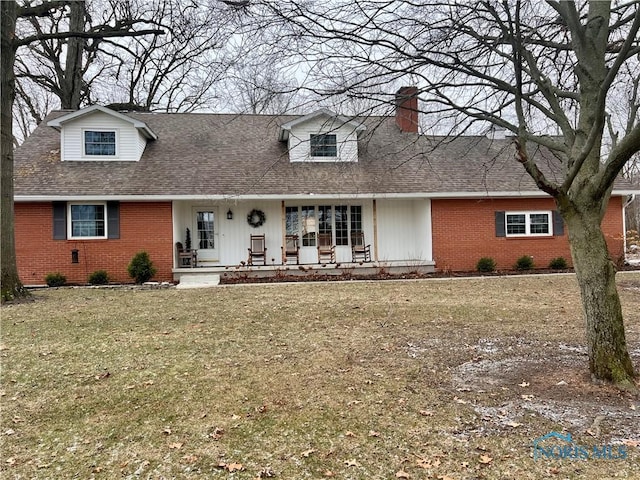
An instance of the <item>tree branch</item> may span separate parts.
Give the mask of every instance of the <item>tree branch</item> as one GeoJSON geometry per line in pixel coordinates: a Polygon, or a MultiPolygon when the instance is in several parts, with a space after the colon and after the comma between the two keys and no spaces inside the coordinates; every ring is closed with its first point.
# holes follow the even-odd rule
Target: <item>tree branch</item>
{"type": "Polygon", "coordinates": [[[99,39],[113,37],[132,37],[152,34],[157,35],[165,34],[165,31],[160,29],[146,29],[148,30],[128,31],[115,31],[81,32],[63,32],[49,33],[29,36],[15,41],[15,46],[25,46],[33,42],[42,40],[61,39],[69,38],[73,37],[91,39],[99,39]]]}

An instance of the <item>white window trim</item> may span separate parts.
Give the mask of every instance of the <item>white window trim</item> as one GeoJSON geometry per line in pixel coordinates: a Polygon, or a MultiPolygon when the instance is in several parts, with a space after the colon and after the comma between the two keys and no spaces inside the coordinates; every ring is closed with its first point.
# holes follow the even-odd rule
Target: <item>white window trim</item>
{"type": "Polygon", "coordinates": [[[319,133],[310,133],[309,142],[309,158],[314,162],[336,162],[340,157],[340,148],[339,135],[334,132],[323,132],[319,133]],[[326,136],[329,135],[334,135],[336,138],[336,156],[317,156],[310,154],[313,150],[313,146],[311,140],[312,136],[326,136]]]}
{"type": "Polygon", "coordinates": [[[310,204],[285,205],[286,208],[296,208],[298,213],[297,231],[290,234],[298,235],[300,244],[300,248],[317,248],[318,234],[320,233],[319,226],[319,210],[320,206],[331,206],[331,223],[332,243],[335,244],[337,232],[336,227],[336,223],[335,206],[347,206],[347,244],[335,245],[337,248],[351,248],[352,220],[351,207],[356,206],[361,207],[360,215],[361,231],[364,231],[364,208],[362,204],[356,203],[352,204],[348,203],[330,203],[310,204]],[[315,239],[315,245],[304,245],[303,235],[303,226],[302,207],[314,207],[315,239]]]}
{"type": "Polygon", "coordinates": [[[81,140],[82,144],[81,149],[81,157],[86,160],[119,160],[119,129],[115,128],[81,128],[81,140]],[[115,155],[90,155],[86,154],[85,143],[85,132],[111,132],[115,133],[115,155]]]}
{"type": "Polygon", "coordinates": [[[505,211],[505,233],[506,237],[514,238],[515,237],[553,237],[553,211],[505,211]],[[536,214],[544,214],[548,216],[549,233],[531,233],[531,216],[536,214]],[[508,215],[525,215],[525,234],[512,234],[508,233],[508,215]]]}
{"type": "Polygon", "coordinates": [[[67,238],[70,240],[102,240],[108,238],[108,215],[107,206],[106,202],[101,202],[69,202],[67,205],[67,238]],[[103,207],[104,213],[104,236],[90,236],[92,237],[84,236],[73,236],[71,208],[75,205],[75,206],[82,205],[99,205],[103,207]]]}

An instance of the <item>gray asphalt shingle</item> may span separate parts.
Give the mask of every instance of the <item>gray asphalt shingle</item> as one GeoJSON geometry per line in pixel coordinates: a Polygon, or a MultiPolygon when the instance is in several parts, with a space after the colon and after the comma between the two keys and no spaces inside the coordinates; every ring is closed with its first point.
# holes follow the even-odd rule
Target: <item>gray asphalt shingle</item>
{"type": "Polygon", "coordinates": [[[131,117],[145,122],[159,137],[156,141],[149,142],[139,162],[98,161],[82,162],[60,162],[60,133],[47,125],[47,121],[69,112],[52,112],[15,153],[15,192],[16,196],[126,195],[189,196],[294,195],[310,193],[340,195],[366,194],[467,193],[538,191],[533,182],[515,160],[512,139],[494,140],[478,136],[459,137],[452,140],[441,137],[429,137],[399,132],[392,117],[372,117],[364,120],[369,129],[360,136],[358,163],[289,163],[286,144],[278,141],[279,126],[298,117],[257,115],[130,113],[131,117]]]}

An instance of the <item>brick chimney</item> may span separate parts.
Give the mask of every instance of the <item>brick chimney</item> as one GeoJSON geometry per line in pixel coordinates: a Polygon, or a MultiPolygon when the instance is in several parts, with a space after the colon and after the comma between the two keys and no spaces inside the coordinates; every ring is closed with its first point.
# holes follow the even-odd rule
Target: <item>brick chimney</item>
{"type": "Polygon", "coordinates": [[[418,88],[414,86],[408,86],[402,87],[397,91],[395,98],[396,106],[396,113],[395,115],[396,123],[402,132],[418,133],[418,88]]]}

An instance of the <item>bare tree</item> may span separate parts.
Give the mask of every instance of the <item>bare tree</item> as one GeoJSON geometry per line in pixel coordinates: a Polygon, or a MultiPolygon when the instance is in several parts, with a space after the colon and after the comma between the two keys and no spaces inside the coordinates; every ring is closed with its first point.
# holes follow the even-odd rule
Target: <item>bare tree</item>
{"type": "Polygon", "coordinates": [[[67,9],[75,1],[63,0],[51,0],[34,4],[27,2],[20,5],[14,1],[0,2],[1,25],[0,40],[0,74],[1,106],[0,110],[1,148],[1,212],[0,216],[1,240],[1,263],[0,267],[1,293],[1,301],[5,301],[27,295],[18,277],[15,253],[14,207],[13,194],[13,131],[12,112],[16,93],[14,68],[18,48],[27,46],[43,40],[56,40],[65,38],[96,39],[124,36],[153,35],[163,34],[162,30],[155,28],[137,28],[153,26],[153,21],[149,19],[135,18],[102,24],[89,30],[44,32],[36,30],[20,33],[16,32],[17,19],[47,18],[63,9],[67,9]]]}
{"type": "Polygon", "coordinates": [[[627,348],[621,307],[615,283],[615,266],[609,255],[600,223],[606,210],[614,181],[631,157],[640,150],[640,124],[636,115],[622,119],[610,100],[617,91],[637,88],[640,16],[639,0],[610,2],[595,0],[570,1],[481,0],[477,2],[432,0],[427,2],[338,0],[329,2],[255,2],[250,8],[266,30],[276,23],[283,41],[298,54],[302,65],[308,66],[316,94],[336,94],[378,99],[380,103],[392,104],[393,99],[380,93],[399,83],[418,85],[423,108],[453,135],[493,125],[514,132],[514,155],[541,190],[553,197],[568,227],[573,262],[581,290],[586,324],[590,371],[594,378],[633,388],[634,370],[627,348]],[[539,145],[553,152],[563,173],[551,179],[528,153],[539,145]],[[614,128],[616,138],[605,137],[607,113],[614,128]]]}
{"type": "Polygon", "coordinates": [[[227,108],[234,112],[258,114],[277,114],[290,113],[293,107],[297,107],[303,102],[297,97],[298,87],[295,79],[287,78],[283,73],[283,68],[276,60],[270,61],[255,52],[248,55],[243,55],[241,59],[232,66],[224,82],[224,90],[227,95],[227,108]]]}
{"type": "Polygon", "coordinates": [[[154,15],[166,30],[167,34],[163,36],[127,38],[103,41],[100,48],[100,56],[94,67],[99,68],[100,75],[92,92],[92,102],[106,104],[111,103],[124,108],[152,111],[192,111],[204,108],[210,108],[216,103],[215,86],[221,79],[234,60],[225,47],[229,39],[234,33],[234,19],[236,15],[233,9],[220,8],[176,0],[160,0],[154,3],[154,15]]]}
{"type": "Polygon", "coordinates": [[[68,9],[51,10],[46,17],[26,17],[18,20],[17,31],[22,35],[40,35],[38,39],[19,51],[16,59],[17,105],[24,107],[16,112],[21,130],[31,129],[51,108],[51,104],[31,100],[47,98],[52,94],[59,99],[59,107],[66,109],[76,109],[86,104],[101,103],[117,109],[138,110],[191,111],[213,104],[215,99],[212,88],[232,61],[222,47],[233,32],[234,9],[224,9],[178,0],[161,0],[125,2],[97,0],[92,2],[68,1],[68,9]],[[166,35],[85,38],[81,37],[64,37],[48,38],[50,34],[68,31],[99,32],[105,24],[121,25],[132,24],[133,19],[150,19],[165,31],[166,35]]]}

